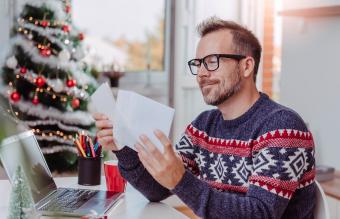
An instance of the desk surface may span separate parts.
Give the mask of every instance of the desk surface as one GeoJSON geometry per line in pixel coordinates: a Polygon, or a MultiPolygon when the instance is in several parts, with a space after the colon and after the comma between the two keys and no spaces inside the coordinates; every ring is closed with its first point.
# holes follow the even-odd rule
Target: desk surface
{"type": "Polygon", "coordinates": [[[322,182],[320,183],[325,193],[330,196],[339,200],[340,200],[340,171],[335,171],[334,179],[333,179],[329,181],[322,182]]]}
{"type": "MultiPolygon", "coordinates": [[[[155,203],[151,203],[135,189],[132,186],[128,185],[126,191],[125,197],[121,200],[119,204],[113,207],[109,212],[109,218],[120,219],[154,219],[158,218],[167,219],[186,219],[187,217],[174,209],[173,207],[183,205],[176,197],[171,197],[163,202],[155,203]]],[[[0,180],[0,193],[2,197],[0,203],[0,218],[6,218],[8,209],[10,193],[10,184],[8,180],[0,180]]],[[[105,185],[105,180],[103,177],[101,186],[81,186],[77,184],[77,177],[62,177],[60,178],[55,178],[56,183],[58,187],[63,187],[80,188],[106,190],[105,185]]]]}

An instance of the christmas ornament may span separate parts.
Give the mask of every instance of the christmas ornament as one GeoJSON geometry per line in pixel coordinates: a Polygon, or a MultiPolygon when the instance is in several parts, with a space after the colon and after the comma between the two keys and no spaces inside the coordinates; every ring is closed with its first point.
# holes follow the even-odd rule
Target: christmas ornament
{"type": "Polygon", "coordinates": [[[84,50],[79,46],[78,46],[76,50],[74,52],[72,56],[77,60],[80,60],[84,58],[85,56],[84,50]]]}
{"type": "Polygon", "coordinates": [[[27,35],[28,39],[32,40],[33,38],[33,33],[32,35],[31,33],[27,35]]]}
{"type": "Polygon", "coordinates": [[[83,33],[79,33],[78,37],[80,41],[81,39],[81,41],[84,40],[84,34],[83,33]]]}
{"type": "Polygon", "coordinates": [[[32,98],[32,103],[35,105],[39,104],[39,100],[37,95],[34,95],[33,100],[32,98]]]}
{"type": "Polygon", "coordinates": [[[11,100],[15,102],[19,101],[21,97],[19,93],[17,91],[13,91],[15,92],[12,92],[10,96],[11,100]]]}
{"type": "Polygon", "coordinates": [[[26,74],[27,72],[27,68],[23,67],[20,68],[20,73],[22,74],[26,74]]]}
{"type": "Polygon", "coordinates": [[[65,62],[69,61],[69,60],[71,56],[69,52],[65,49],[63,50],[60,52],[59,51],[58,58],[60,62],[65,62]]]}
{"type": "Polygon", "coordinates": [[[11,56],[11,57],[7,59],[6,64],[7,67],[11,69],[15,69],[18,63],[18,62],[15,56],[11,56]]]}
{"type": "Polygon", "coordinates": [[[67,95],[76,96],[77,96],[78,90],[76,87],[72,87],[69,91],[69,94],[67,95]]]}
{"type": "Polygon", "coordinates": [[[38,76],[35,80],[35,84],[39,87],[41,87],[45,85],[46,81],[44,77],[42,76],[38,76]]]}
{"type": "Polygon", "coordinates": [[[85,92],[84,91],[80,91],[79,93],[79,97],[82,98],[86,97],[85,96],[85,92]]]}
{"type": "Polygon", "coordinates": [[[76,80],[72,79],[68,79],[66,82],[67,87],[71,88],[72,87],[76,86],[77,82],[76,84],[76,80]]]}
{"type": "Polygon", "coordinates": [[[49,57],[51,54],[51,50],[49,48],[45,48],[40,50],[40,54],[45,57],[49,57]]]}
{"type": "Polygon", "coordinates": [[[63,81],[59,79],[57,79],[55,80],[50,82],[50,83],[52,87],[55,92],[60,93],[62,90],[63,92],[64,86],[63,81]]]}
{"type": "Polygon", "coordinates": [[[71,6],[69,5],[68,4],[65,8],[65,12],[68,13],[70,13],[71,9],[71,6]]]}
{"type": "Polygon", "coordinates": [[[40,22],[40,25],[43,27],[47,27],[49,24],[49,22],[45,20],[44,20],[40,22]]]}
{"type": "Polygon", "coordinates": [[[80,100],[76,98],[75,97],[72,101],[72,103],[71,103],[73,108],[75,109],[79,107],[80,105],[80,100]]]}
{"type": "Polygon", "coordinates": [[[70,32],[70,27],[67,25],[63,25],[62,28],[62,30],[66,33],[70,32]]]}
{"type": "Polygon", "coordinates": [[[73,80],[73,85],[76,86],[77,84],[77,82],[74,78],[73,80]]]}

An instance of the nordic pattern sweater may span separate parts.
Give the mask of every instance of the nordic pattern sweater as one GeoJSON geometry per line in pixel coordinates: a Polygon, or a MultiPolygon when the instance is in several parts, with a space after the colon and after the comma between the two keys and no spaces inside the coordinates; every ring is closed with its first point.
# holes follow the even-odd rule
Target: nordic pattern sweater
{"type": "Polygon", "coordinates": [[[186,172],[175,188],[170,191],[156,182],[143,166],[134,150],[126,147],[116,153],[119,163],[120,172],[130,183],[151,201],[160,201],[174,193],[199,216],[205,218],[313,218],[313,211],[315,204],[315,175],[314,144],[312,135],[307,129],[304,122],[297,113],[273,101],[265,94],[261,93],[260,97],[248,111],[238,118],[231,120],[224,120],[220,111],[216,109],[203,112],[186,128],[185,132],[175,147],[182,159],[186,168],[186,172]]]}

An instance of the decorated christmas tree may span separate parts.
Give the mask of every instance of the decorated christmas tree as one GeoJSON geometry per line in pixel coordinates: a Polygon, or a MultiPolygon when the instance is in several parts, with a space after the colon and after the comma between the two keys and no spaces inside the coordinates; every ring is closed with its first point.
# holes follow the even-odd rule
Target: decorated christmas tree
{"type": "Polygon", "coordinates": [[[73,137],[78,131],[89,130],[94,127],[94,122],[88,111],[88,98],[94,91],[97,84],[95,79],[91,76],[90,71],[81,60],[85,56],[82,44],[85,35],[81,33],[72,25],[71,14],[71,5],[70,0],[25,0],[19,15],[15,22],[11,36],[10,50],[1,71],[2,76],[1,95],[8,99],[10,106],[8,110],[16,116],[34,132],[51,170],[61,171],[76,168],[76,149],[73,142],[73,137]]]}

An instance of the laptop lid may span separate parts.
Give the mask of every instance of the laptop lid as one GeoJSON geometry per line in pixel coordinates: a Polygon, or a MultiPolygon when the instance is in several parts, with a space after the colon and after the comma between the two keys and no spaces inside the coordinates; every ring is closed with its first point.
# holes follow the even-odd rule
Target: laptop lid
{"type": "Polygon", "coordinates": [[[49,169],[35,137],[32,131],[26,131],[19,134],[11,136],[7,138],[3,139],[0,145],[0,157],[3,165],[6,171],[9,180],[13,183],[14,175],[18,166],[20,165],[28,180],[28,183],[31,189],[32,194],[34,202],[37,203],[46,196],[52,192],[57,189],[57,187],[54,181],[51,173],[49,169]]]}

